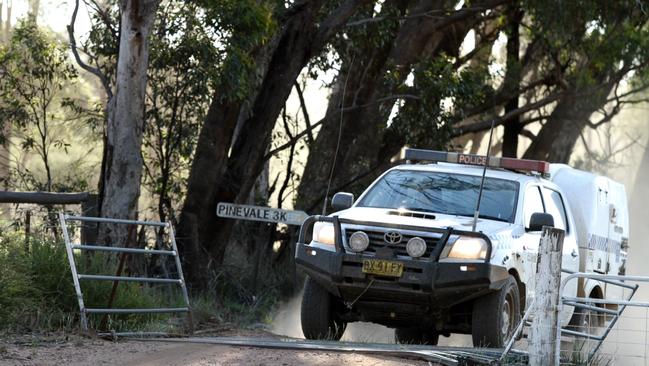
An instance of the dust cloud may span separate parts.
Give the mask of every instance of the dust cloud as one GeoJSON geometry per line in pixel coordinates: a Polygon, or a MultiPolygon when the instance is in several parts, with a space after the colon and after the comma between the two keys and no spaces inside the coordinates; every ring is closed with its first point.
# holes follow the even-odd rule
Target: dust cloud
{"type": "Polygon", "coordinates": [[[300,315],[300,307],[303,290],[298,295],[286,302],[281,304],[274,316],[270,327],[270,331],[275,334],[295,338],[304,338],[301,328],[300,315]]]}

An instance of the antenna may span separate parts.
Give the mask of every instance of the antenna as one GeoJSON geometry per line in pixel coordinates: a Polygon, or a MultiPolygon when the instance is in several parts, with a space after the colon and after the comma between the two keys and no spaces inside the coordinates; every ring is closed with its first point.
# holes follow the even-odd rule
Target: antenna
{"type": "Polygon", "coordinates": [[[494,120],[492,119],[491,123],[489,140],[488,144],[486,157],[484,165],[479,192],[476,208],[474,215],[474,218],[472,227],[472,231],[476,232],[476,228],[479,216],[479,212],[485,179],[486,171],[489,164],[490,154],[490,149],[491,147],[494,128],[494,120]]]}
{"type": "Polygon", "coordinates": [[[340,119],[337,143],[332,165],[330,172],[323,204],[322,212],[322,216],[326,216],[326,210],[328,199],[328,197],[335,168],[341,140],[343,124],[343,114],[344,110],[345,96],[347,85],[355,59],[355,54],[351,61],[348,73],[346,76],[345,81],[342,92],[340,112],[340,119]]]}

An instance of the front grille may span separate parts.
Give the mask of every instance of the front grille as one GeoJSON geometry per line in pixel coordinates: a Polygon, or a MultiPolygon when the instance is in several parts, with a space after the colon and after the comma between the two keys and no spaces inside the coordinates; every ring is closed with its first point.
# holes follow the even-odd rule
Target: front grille
{"type": "Polygon", "coordinates": [[[422,258],[429,258],[437,246],[442,244],[440,242],[443,234],[428,234],[432,236],[407,234],[403,232],[399,231],[402,234],[402,239],[400,243],[394,244],[389,244],[384,241],[384,236],[387,231],[397,231],[399,230],[388,230],[384,231],[351,229],[348,228],[344,230],[345,234],[345,246],[348,243],[352,234],[358,231],[363,231],[368,235],[370,242],[368,248],[362,253],[375,253],[382,248],[389,248],[398,256],[408,256],[406,249],[406,245],[409,240],[414,237],[417,236],[425,240],[427,247],[426,251],[422,258]]]}

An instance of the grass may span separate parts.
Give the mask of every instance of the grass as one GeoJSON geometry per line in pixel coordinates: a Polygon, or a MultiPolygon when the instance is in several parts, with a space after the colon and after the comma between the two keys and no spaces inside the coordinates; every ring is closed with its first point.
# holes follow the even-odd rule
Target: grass
{"type": "MultiPolygon", "coordinates": [[[[19,333],[57,330],[76,331],[79,326],[79,308],[70,271],[65,245],[44,235],[32,238],[27,246],[22,235],[1,233],[0,238],[0,332],[19,333]]],[[[204,324],[230,324],[234,327],[243,327],[260,322],[269,323],[270,317],[279,296],[278,291],[267,285],[256,294],[250,293],[239,278],[238,272],[234,269],[215,276],[207,291],[190,295],[194,324],[200,328],[204,324]]],[[[148,285],[135,282],[120,282],[112,308],[185,307],[180,287],[173,285],[148,285]]],[[[107,329],[117,331],[164,331],[174,333],[183,333],[187,327],[186,314],[141,314],[117,315],[108,317],[107,329]]],[[[114,275],[117,264],[116,255],[103,253],[88,254],[75,253],[75,259],[80,273],[114,275]]],[[[81,281],[85,306],[103,308],[107,306],[113,283],[109,281],[81,281]]],[[[90,329],[98,329],[102,319],[100,315],[88,315],[90,329]]],[[[122,275],[138,275],[123,273],[122,275]]]]}
{"type": "Polygon", "coordinates": [[[602,353],[597,352],[589,363],[588,360],[590,349],[593,345],[588,346],[588,342],[580,338],[575,338],[572,351],[563,351],[561,356],[562,364],[581,366],[608,366],[612,364],[612,358],[601,354],[602,353]]]}

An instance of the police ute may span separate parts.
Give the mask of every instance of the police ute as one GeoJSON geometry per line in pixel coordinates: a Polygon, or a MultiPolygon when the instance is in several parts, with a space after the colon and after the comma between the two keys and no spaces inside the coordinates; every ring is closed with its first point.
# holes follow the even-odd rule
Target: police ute
{"type": "MultiPolygon", "coordinates": [[[[396,340],[401,343],[437,344],[440,335],[448,336],[452,333],[471,334],[475,346],[504,347],[535,295],[535,273],[542,226],[551,226],[565,230],[562,260],[563,277],[572,272],[591,272],[616,275],[624,274],[629,233],[627,201],[624,186],[609,179],[561,165],[538,161],[412,149],[406,149],[405,164],[389,169],[373,182],[357,200],[349,193],[336,193],[330,203],[336,212],[327,216],[312,216],[303,221],[296,250],[296,263],[307,275],[301,310],[302,330],[307,339],[341,339],[348,322],[362,321],[378,323],[395,329],[396,340]]],[[[584,279],[569,282],[562,295],[604,299],[620,297],[620,288],[597,281],[584,279]]],[[[564,306],[560,317],[563,325],[603,326],[606,319],[590,314],[576,313],[573,307],[564,306]]],[[[615,305],[602,305],[615,310],[615,305]]]]}

